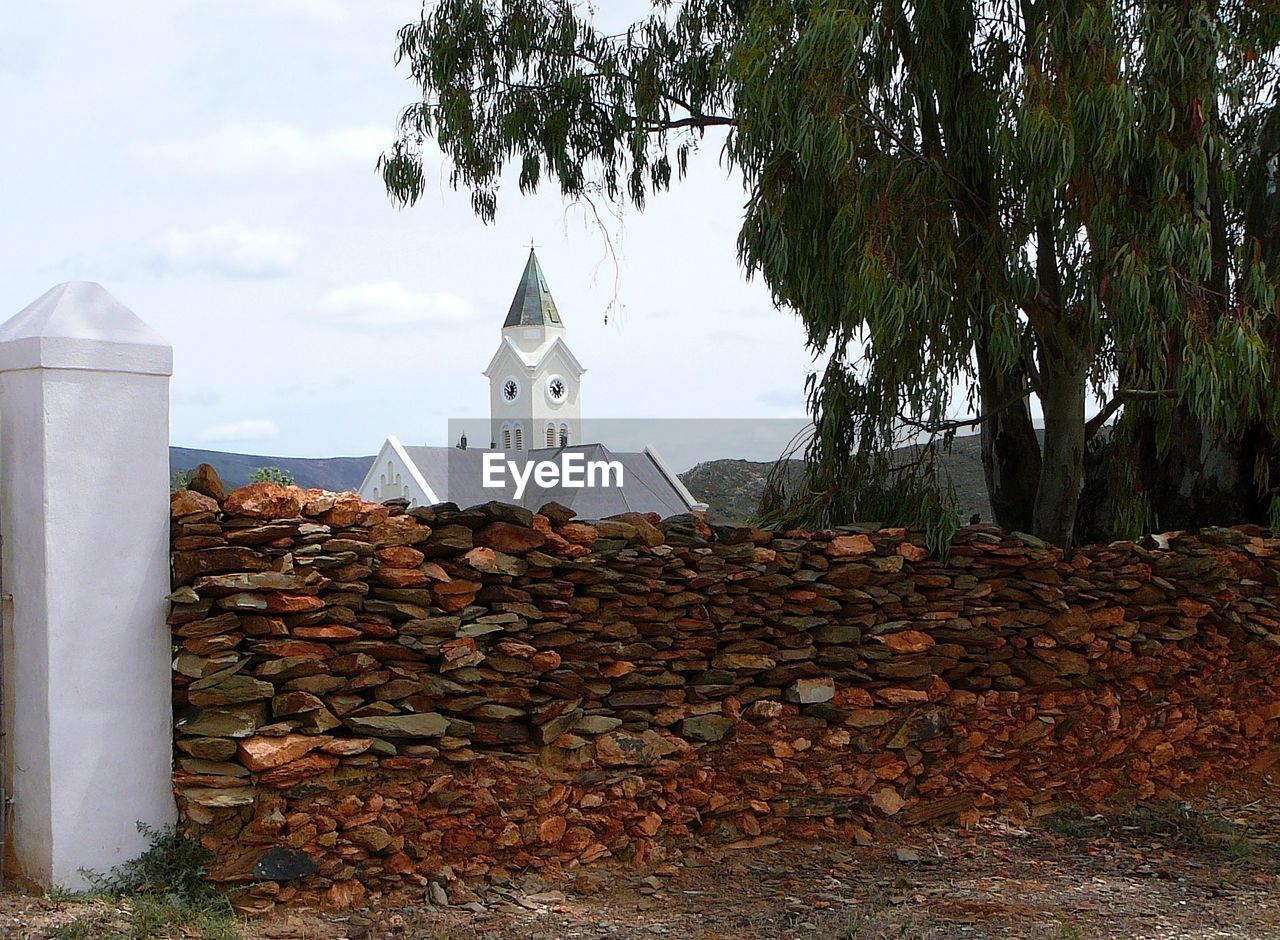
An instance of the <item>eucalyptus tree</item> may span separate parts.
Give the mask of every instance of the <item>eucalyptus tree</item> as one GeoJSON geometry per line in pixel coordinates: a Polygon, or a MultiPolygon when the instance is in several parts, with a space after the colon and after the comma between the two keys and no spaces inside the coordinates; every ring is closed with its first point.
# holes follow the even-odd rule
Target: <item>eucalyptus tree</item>
{"type": "MultiPolygon", "coordinates": [[[[1145,440],[1160,454],[1188,427],[1217,443],[1252,427],[1269,441],[1280,423],[1271,377],[1277,276],[1247,232],[1238,175],[1275,91],[1280,12],[1262,0],[652,0],[648,14],[623,31],[598,29],[591,6],[574,0],[439,0],[400,32],[399,55],[423,93],[403,114],[399,138],[380,163],[388,192],[408,204],[423,193],[425,146],[434,140],[479,216],[492,220],[504,172],[526,193],[549,181],[568,197],[607,198],[637,207],[685,176],[691,151],[712,139],[748,194],[737,247],[748,274],[763,277],[779,307],[795,310],[827,365],[806,387],[814,423],[803,483],[773,499],[774,516],[809,525],[870,518],[927,523],[941,537],[955,520],[931,463],[936,447],[905,464],[890,457],[903,438],[979,427],[987,482],[997,521],[1065,545],[1072,541],[1088,439],[1108,421],[1116,423],[1117,519],[1133,530],[1153,516],[1138,445],[1145,440]],[[1033,397],[1044,415],[1043,441],[1032,424],[1033,397]],[[1091,398],[1101,414],[1085,420],[1091,398]]],[[[1257,171],[1275,182],[1275,165],[1257,171]]]]}

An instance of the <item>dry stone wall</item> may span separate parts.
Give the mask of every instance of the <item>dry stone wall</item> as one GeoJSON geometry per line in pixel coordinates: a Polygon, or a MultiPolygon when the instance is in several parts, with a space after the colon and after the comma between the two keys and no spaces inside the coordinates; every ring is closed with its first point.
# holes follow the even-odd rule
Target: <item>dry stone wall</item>
{"type": "Polygon", "coordinates": [[[1068,801],[1092,804],[1191,795],[1210,783],[1266,767],[1280,755],[1280,543],[1248,529],[1169,537],[1164,548],[1118,543],[1063,555],[1031,539],[980,526],[960,531],[945,561],[924,547],[921,534],[898,529],[774,533],[751,529],[712,529],[695,517],[579,521],[554,504],[537,516],[505,505],[411,509],[365,503],[356,496],[257,484],[228,493],[199,479],[202,490],[173,494],[175,786],[184,824],[218,854],[215,878],[248,884],[251,905],[322,892],[335,905],[435,881],[464,901],[467,881],[535,866],[554,872],[597,861],[657,866],[705,843],[756,845],[781,837],[868,840],[879,828],[945,822],[972,826],[985,812],[1041,813],[1068,801]]]}

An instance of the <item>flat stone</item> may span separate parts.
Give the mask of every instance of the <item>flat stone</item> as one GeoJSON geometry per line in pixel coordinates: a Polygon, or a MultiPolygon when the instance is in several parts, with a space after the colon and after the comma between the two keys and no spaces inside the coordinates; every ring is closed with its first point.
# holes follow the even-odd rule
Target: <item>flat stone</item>
{"type": "Polygon", "coordinates": [[[920,631],[912,630],[903,630],[896,632],[876,636],[875,639],[882,643],[889,649],[897,653],[918,653],[931,649],[936,645],[936,641],[929,635],[920,631]]]}
{"type": "Polygon", "coordinates": [[[239,704],[271,698],[275,693],[274,686],[270,683],[246,675],[234,674],[208,689],[190,692],[187,698],[192,705],[201,706],[239,704]]]}
{"type": "Polygon", "coordinates": [[[1083,655],[1063,648],[1034,649],[1034,655],[1041,660],[1051,665],[1058,675],[1086,675],[1090,672],[1089,661],[1083,655]]]}
{"type": "Polygon", "coordinates": [[[875,545],[868,536],[861,534],[839,536],[828,542],[827,553],[835,557],[855,557],[875,553],[875,545]]]}
{"type": "MultiPolygon", "coordinates": [[[[571,730],[577,730],[578,723],[583,720],[583,711],[579,708],[574,708],[534,727],[534,738],[536,742],[545,745],[550,744],[563,734],[571,730]]],[[[618,721],[616,726],[620,726],[622,721],[618,721]]]]}
{"type": "Polygon", "coordinates": [[[252,771],[259,772],[291,762],[304,756],[321,744],[324,739],[316,736],[302,735],[284,735],[279,737],[255,736],[239,742],[238,752],[241,762],[252,771]]]}
{"type": "Polygon", "coordinates": [[[769,657],[761,655],[741,653],[724,653],[714,658],[712,662],[713,668],[735,671],[757,672],[774,668],[777,664],[775,660],[769,657]]]}
{"type": "Polygon", "coordinates": [[[376,548],[395,546],[412,546],[427,541],[432,533],[432,529],[409,515],[403,515],[390,518],[370,529],[370,540],[376,548]]]}
{"type": "Polygon", "coordinates": [[[177,585],[187,584],[199,575],[226,572],[260,572],[270,569],[270,561],[248,548],[228,546],[201,550],[173,552],[172,557],[174,580],[177,585]]]}
{"type": "Polygon", "coordinates": [[[213,707],[197,709],[180,718],[176,724],[176,730],[183,735],[206,737],[239,738],[251,736],[266,719],[266,704],[260,703],[237,707],[213,707]]]}
{"type": "Polygon", "coordinates": [[[677,746],[653,730],[647,730],[638,735],[624,732],[615,732],[602,735],[595,739],[595,749],[596,759],[602,766],[650,766],[662,758],[676,752],[677,746]]]}
{"type": "Polygon", "coordinates": [[[171,516],[176,519],[186,516],[202,513],[216,513],[219,509],[217,501],[203,494],[187,490],[170,492],[171,516]]]}
{"type": "Polygon", "coordinates": [[[859,627],[848,624],[827,624],[812,628],[811,634],[815,642],[824,644],[843,645],[857,645],[861,640],[861,631],[859,627]]]}
{"type": "Polygon", "coordinates": [[[254,804],[256,797],[256,790],[252,787],[230,787],[224,788],[196,787],[180,788],[177,793],[186,800],[210,808],[229,808],[254,804]]]}
{"type": "Polygon", "coordinates": [[[234,594],[256,590],[307,590],[307,575],[286,575],[276,571],[258,571],[251,574],[209,575],[196,579],[195,587],[201,597],[218,597],[222,594],[234,594]]]}
{"type": "Polygon", "coordinates": [[[680,725],[680,735],[688,739],[710,743],[720,741],[733,728],[735,723],[732,718],[715,714],[691,717],[683,720],[680,725]]]}
{"type": "Polygon", "coordinates": [[[624,723],[619,719],[614,717],[602,715],[592,715],[580,718],[571,728],[574,733],[586,735],[596,735],[606,733],[620,727],[624,723]]]}
{"type": "MultiPolygon", "coordinates": [[[[647,515],[633,512],[612,515],[605,521],[630,525],[635,532],[628,538],[650,547],[662,544],[665,540],[664,533],[652,523],[647,515]]],[[[600,533],[603,537],[606,533],[601,529],[600,533]]]]}
{"type": "Polygon", "coordinates": [[[178,749],[194,758],[218,762],[225,762],[235,756],[237,749],[237,744],[235,740],[227,738],[208,737],[198,738],[181,738],[176,742],[178,749]]]}
{"type": "Polygon", "coordinates": [[[813,678],[801,678],[794,681],[784,690],[783,697],[788,701],[800,704],[816,704],[826,702],[833,698],[835,693],[834,680],[830,677],[824,676],[813,678]]]}
{"type": "Polygon", "coordinates": [[[386,848],[392,841],[392,837],[386,830],[376,826],[367,825],[353,828],[343,833],[344,837],[354,844],[370,852],[377,853],[386,848]]]}
{"type": "Polygon", "coordinates": [[[446,717],[434,712],[344,718],[343,723],[352,731],[368,735],[395,738],[442,737],[448,730],[451,722],[446,717]]]}
{"type": "Polygon", "coordinates": [[[541,547],[547,539],[541,532],[534,529],[499,521],[485,526],[475,534],[475,539],[478,544],[504,553],[521,554],[541,547]]]}
{"type": "Polygon", "coordinates": [[[521,559],[489,547],[479,546],[471,550],[464,555],[464,561],[477,571],[490,574],[503,574],[513,576],[522,576],[528,571],[528,563],[521,559]]]}
{"type": "Polygon", "coordinates": [[[770,699],[759,699],[748,706],[743,712],[743,717],[748,720],[758,722],[776,719],[782,714],[783,706],[781,702],[770,699]]]}
{"type": "Polygon", "coordinates": [[[889,817],[896,815],[906,803],[893,788],[885,787],[873,794],[870,801],[873,807],[883,815],[889,817]]]}

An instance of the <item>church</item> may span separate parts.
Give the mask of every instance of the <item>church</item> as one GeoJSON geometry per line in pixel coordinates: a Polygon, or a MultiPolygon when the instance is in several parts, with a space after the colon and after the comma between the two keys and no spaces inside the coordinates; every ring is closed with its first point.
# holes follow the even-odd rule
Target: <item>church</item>
{"type": "Polygon", "coordinates": [[[596,519],[626,512],[654,512],[664,517],[705,510],[707,505],[696,500],[653,447],[637,452],[613,452],[602,442],[582,441],[581,388],[585,369],[567,344],[566,330],[533,248],[502,326],[497,349],[483,373],[490,386],[490,439],[488,448],[468,446],[465,436],[456,446],[404,445],[395,435],[387,438],[358,491],[368,500],[408,499],[413,506],[452,502],[464,508],[493,500],[516,504],[535,511],[552,500],[573,509],[579,518],[596,519]],[[583,471],[580,478],[571,474],[575,466],[583,471]]]}

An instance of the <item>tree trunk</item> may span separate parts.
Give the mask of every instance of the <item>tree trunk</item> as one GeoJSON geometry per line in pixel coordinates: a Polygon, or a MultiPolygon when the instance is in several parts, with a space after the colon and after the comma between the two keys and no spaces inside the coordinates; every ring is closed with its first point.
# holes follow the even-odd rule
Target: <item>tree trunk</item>
{"type": "Polygon", "coordinates": [[[1086,364],[1080,357],[1071,356],[1056,360],[1046,356],[1043,362],[1043,388],[1041,399],[1045,420],[1043,458],[1034,514],[1034,535],[1067,549],[1073,545],[1077,509],[1083,477],[1085,443],[1085,404],[1086,364]]]}
{"type": "Polygon", "coordinates": [[[1003,529],[1030,532],[1034,529],[1034,510],[1041,465],[1040,447],[1025,399],[1014,404],[1008,404],[1026,393],[1027,379],[1021,368],[1011,371],[998,369],[990,354],[983,334],[976,343],[981,413],[992,415],[980,425],[982,462],[994,520],[1003,529]]]}

